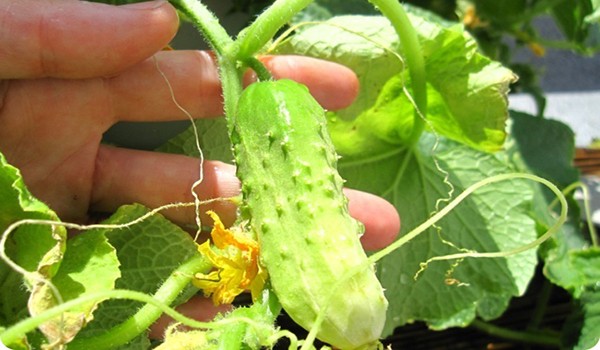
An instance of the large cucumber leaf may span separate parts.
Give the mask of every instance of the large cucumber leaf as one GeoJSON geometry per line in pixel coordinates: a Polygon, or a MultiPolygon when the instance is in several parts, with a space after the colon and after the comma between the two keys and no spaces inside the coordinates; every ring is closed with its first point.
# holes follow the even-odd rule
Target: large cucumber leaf
{"type": "MultiPolygon", "coordinates": [[[[198,254],[195,243],[190,235],[179,227],[166,219],[161,214],[156,214],[134,225],[125,228],[115,229],[99,229],[87,233],[103,234],[114,247],[121,266],[121,277],[116,282],[116,288],[140,291],[149,294],[153,294],[174,270],[193,255],[198,254]]],[[[138,302],[129,300],[109,300],[101,304],[94,314],[94,321],[81,331],[81,338],[87,338],[102,334],[126,320],[133,315],[142,304],[138,302]]],[[[127,205],[120,208],[108,219],[102,223],[115,225],[128,223],[148,213],[148,209],[140,205],[127,205]]],[[[146,332],[124,347],[128,349],[135,348],[146,348],[150,345],[146,332]]],[[[182,292],[175,304],[179,304],[186,300],[198,290],[191,286],[182,292]]]]}
{"type": "MultiPolygon", "coordinates": [[[[476,41],[466,33],[461,25],[453,24],[421,11],[411,10],[409,17],[418,34],[425,61],[429,98],[431,102],[429,107],[428,124],[436,133],[483,151],[497,151],[502,147],[505,137],[505,123],[507,116],[507,99],[508,85],[517,78],[510,70],[478,53],[476,41]]],[[[312,22],[299,23],[298,33],[283,42],[274,49],[279,53],[291,53],[317,57],[344,64],[354,70],[359,77],[361,88],[356,102],[346,109],[336,112],[336,116],[345,120],[352,120],[365,113],[372,119],[379,113],[389,114],[394,110],[397,127],[396,133],[400,135],[411,134],[405,130],[412,126],[413,111],[410,96],[410,82],[407,75],[398,75],[404,68],[401,46],[396,33],[387,19],[380,16],[338,16],[316,24],[312,22]]],[[[407,141],[401,138],[397,142],[407,141]]]]}
{"type": "MultiPolygon", "coordinates": [[[[465,326],[478,316],[485,319],[492,319],[502,315],[511,297],[523,294],[534,272],[536,253],[532,251],[501,259],[467,259],[454,266],[457,261],[431,263],[416,281],[414,277],[423,262],[432,257],[459,252],[457,248],[481,251],[506,251],[535,240],[537,236],[534,220],[528,215],[533,192],[530,184],[517,180],[504,183],[498,183],[485,188],[466,200],[439,223],[440,231],[432,227],[378,263],[378,271],[390,303],[386,333],[391,333],[395,327],[418,320],[427,321],[432,328],[441,329],[453,326],[465,326]]],[[[372,154],[358,142],[355,154],[351,154],[353,141],[343,132],[344,144],[339,168],[349,187],[359,188],[386,198],[395,205],[403,220],[401,236],[427,219],[436,208],[438,200],[447,198],[451,190],[456,195],[472,183],[496,174],[512,172],[512,167],[497,156],[484,153],[446,139],[438,139],[430,135],[424,135],[417,150],[408,150],[381,139],[370,138],[372,143],[381,143],[372,154]],[[449,182],[443,180],[447,173],[449,182]]],[[[337,133],[335,127],[331,131],[335,143],[337,133]]]]}
{"type": "MultiPolygon", "coordinates": [[[[506,89],[514,77],[510,71],[478,54],[473,40],[458,26],[452,26],[438,19],[431,20],[419,15],[410,15],[418,30],[427,62],[430,105],[429,123],[436,135],[426,132],[415,149],[405,147],[402,130],[414,116],[405,91],[410,89],[410,82],[403,72],[402,58],[393,53],[398,44],[395,33],[385,18],[346,16],[332,19],[326,23],[306,25],[298,34],[278,47],[278,51],[307,54],[343,63],[354,69],[362,82],[359,99],[347,110],[329,114],[329,129],[341,159],[339,169],[348,186],[380,195],[391,201],[402,215],[404,234],[425,220],[435,210],[438,200],[447,198],[452,187],[455,195],[474,182],[489,176],[513,171],[514,167],[503,158],[486,152],[499,149],[504,143],[507,112],[506,89]],[[450,187],[444,180],[446,171],[449,176],[450,187]]],[[[535,221],[529,216],[533,187],[521,180],[490,186],[467,200],[440,223],[441,231],[432,228],[380,262],[378,271],[390,302],[386,334],[391,333],[395,327],[421,319],[436,328],[468,325],[476,316],[490,320],[501,315],[512,297],[523,294],[533,274],[536,261],[535,251],[501,259],[467,259],[450,271],[455,262],[438,262],[430,264],[417,280],[413,279],[421,263],[434,256],[457,252],[459,248],[481,251],[507,250],[536,240],[535,221]]],[[[216,121],[198,121],[205,154],[224,161],[231,160],[222,126],[216,121]]],[[[188,131],[165,146],[162,150],[198,155],[189,139],[194,135],[188,131]]]]}
{"type": "MultiPolygon", "coordinates": [[[[47,205],[33,197],[26,187],[18,169],[8,164],[4,156],[0,153],[0,229],[7,238],[3,248],[10,259],[22,268],[28,271],[28,276],[23,276],[16,272],[4,262],[0,262],[0,278],[3,291],[0,295],[0,325],[6,327],[28,316],[27,304],[31,292],[44,288],[45,283],[55,275],[62,260],[66,242],[66,230],[61,226],[37,225],[28,224],[20,226],[12,232],[7,231],[10,225],[25,219],[33,219],[57,221],[58,217],[47,205]]],[[[27,347],[27,341],[24,337],[19,344],[7,344],[18,348],[27,347]]]]}
{"type": "MultiPolygon", "coordinates": [[[[52,283],[57,289],[63,302],[75,299],[88,293],[110,290],[114,289],[116,280],[120,277],[119,264],[115,250],[109,243],[103,233],[83,233],[67,241],[67,248],[59,269],[52,279],[52,283]]],[[[57,345],[71,341],[87,323],[93,319],[93,313],[96,309],[100,301],[94,301],[63,313],[61,316],[44,323],[40,327],[50,344],[57,345]]],[[[29,302],[30,313],[35,314],[50,309],[59,303],[49,285],[43,285],[32,292],[29,302]]]]}
{"type": "MultiPolygon", "coordinates": [[[[13,261],[30,272],[27,276],[21,276],[4,264],[0,264],[0,273],[4,292],[0,294],[2,325],[9,326],[19,320],[42,312],[56,306],[59,301],[68,301],[91,291],[114,289],[114,282],[119,276],[119,266],[114,249],[102,235],[80,235],[67,241],[65,228],[61,225],[37,224],[28,224],[19,227],[8,236],[6,251],[13,261]],[[24,281],[28,289],[22,288],[24,281]]],[[[28,191],[18,170],[7,163],[0,154],[0,226],[4,232],[10,224],[22,219],[37,219],[58,222],[58,218],[54,212],[43,203],[34,198],[28,191]]],[[[92,302],[44,323],[39,328],[46,338],[46,341],[38,334],[23,340],[18,344],[8,344],[17,348],[27,348],[30,344],[38,347],[47,342],[56,346],[72,339],[86,323],[90,321],[97,304],[92,302]]]]}

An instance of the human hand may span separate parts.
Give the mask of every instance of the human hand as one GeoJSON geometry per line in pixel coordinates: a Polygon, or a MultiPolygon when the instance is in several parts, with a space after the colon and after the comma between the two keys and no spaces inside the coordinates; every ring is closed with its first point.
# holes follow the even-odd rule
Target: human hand
{"type": "MultiPolygon", "coordinates": [[[[172,85],[176,100],[196,118],[220,116],[222,112],[220,85],[213,58],[209,53],[194,51],[160,51],[174,36],[178,25],[176,11],[164,0],[117,7],[79,1],[4,0],[0,5],[0,15],[3,21],[0,39],[0,150],[12,164],[20,168],[26,184],[34,195],[49,204],[64,221],[84,222],[91,211],[111,211],[123,204],[137,202],[153,208],[169,203],[193,200],[190,189],[198,176],[199,160],[184,156],[116,148],[100,144],[103,133],[117,121],[161,121],[185,119],[185,115],[174,105],[168,88],[156,66],[156,62],[172,85]]],[[[287,77],[308,85],[312,93],[325,108],[338,109],[350,104],[355,96],[358,84],[355,75],[346,68],[332,63],[301,57],[281,56],[262,59],[276,77],[287,77]]],[[[384,200],[370,194],[347,190],[351,214],[366,225],[363,243],[366,249],[378,249],[390,243],[399,230],[399,218],[394,208],[384,200]]],[[[204,181],[196,189],[201,199],[236,196],[239,192],[239,184],[232,166],[220,162],[204,161],[204,181]]],[[[236,209],[225,201],[201,208],[216,210],[227,224],[234,220],[236,209]]],[[[167,212],[167,216],[179,223],[195,223],[192,209],[167,212]]],[[[205,311],[196,318],[205,318],[213,311],[205,311]]]]}

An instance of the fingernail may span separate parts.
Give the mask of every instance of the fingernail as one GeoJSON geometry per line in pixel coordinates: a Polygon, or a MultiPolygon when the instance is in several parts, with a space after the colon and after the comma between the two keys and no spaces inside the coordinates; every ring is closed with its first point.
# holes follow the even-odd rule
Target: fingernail
{"type": "Polygon", "coordinates": [[[128,9],[139,10],[148,10],[155,9],[164,5],[168,1],[164,0],[154,0],[150,1],[146,1],[130,4],[120,6],[120,7],[128,9]]]}

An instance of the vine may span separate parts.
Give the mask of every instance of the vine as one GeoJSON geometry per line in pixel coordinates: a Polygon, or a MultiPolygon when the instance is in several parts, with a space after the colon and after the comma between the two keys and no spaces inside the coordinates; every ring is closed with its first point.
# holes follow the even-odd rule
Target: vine
{"type": "MultiPolygon", "coordinates": [[[[5,248],[9,235],[22,225],[45,225],[53,227],[59,226],[83,231],[94,229],[117,229],[130,227],[166,209],[195,206],[198,235],[202,227],[199,217],[199,206],[211,202],[235,199],[219,198],[200,201],[194,190],[203,179],[202,167],[203,157],[195,124],[192,123],[201,160],[199,178],[192,186],[191,191],[195,199],[193,203],[172,203],[152,210],[146,214],[125,224],[111,225],[105,224],[81,225],[50,220],[40,220],[28,219],[15,222],[4,231],[0,240],[0,258],[14,270],[24,276],[49,285],[59,304],[10,327],[0,334],[2,342],[8,344],[14,343],[45,322],[62,316],[64,312],[89,303],[98,303],[110,299],[125,299],[143,302],[144,306],[128,319],[100,335],[88,338],[75,338],[68,346],[73,349],[106,348],[125,344],[149,327],[164,312],[183,325],[200,329],[215,329],[221,326],[240,323],[257,330],[262,329],[262,325],[250,318],[237,316],[210,322],[200,322],[184,316],[169,306],[199,271],[208,271],[212,265],[201,255],[196,255],[175,269],[153,295],[120,289],[87,294],[64,302],[58,290],[50,281],[22,268],[6,254],[5,248]]],[[[220,25],[217,19],[202,3],[192,0],[170,0],[174,5],[188,16],[198,27],[217,54],[225,104],[225,111],[230,134],[235,122],[236,105],[242,90],[242,70],[247,67],[254,69],[262,81],[271,79],[270,73],[254,56],[292,16],[309,4],[311,0],[278,0],[239,36],[237,40],[231,39],[220,25]]],[[[452,200],[454,189],[448,178],[448,174],[436,163],[437,170],[445,174],[444,180],[451,188],[448,199],[442,199],[436,202],[436,211],[424,222],[389,246],[371,255],[366,263],[346,272],[336,283],[341,286],[359,272],[368,268],[436,224],[474,192],[493,183],[515,179],[525,179],[544,185],[554,193],[561,209],[555,222],[542,236],[527,244],[507,251],[485,252],[466,250],[457,253],[429,258],[414,275],[416,279],[432,262],[473,258],[499,258],[517,254],[536,247],[556,233],[566,220],[568,207],[564,194],[551,182],[535,175],[519,173],[496,175],[472,184],[452,200]],[[441,202],[447,202],[447,206],[440,207],[441,202]]],[[[419,139],[427,124],[427,100],[424,62],[416,35],[402,7],[398,2],[390,0],[371,0],[391,21],[405,48],[406,60],[412,80],[412,95],[405,91],[415,110],[413,127],[409,142],[412,148],[419,139]]],[[[270,346],[283,337],[290,338],[291,348],[311,349],[327,311],[326,307],[321,309],[305,340],[299,342],[295,335],[286,330],[274,330],[267,340],[270,346]]],[[[168,81],[155,60],[156,68],[167,83],[173,101],[191,121],[192,116],[177,103],[168,81]]],[[[332,288],[326,300],[334,300],[339,288],[332,288]]],[[[485,328],[491,332],[495,330],[486,325],[475,323],[476,327],[485,328]]],[[[598,245],[595,232],[592,232],[592,243],[598,245]]]]}

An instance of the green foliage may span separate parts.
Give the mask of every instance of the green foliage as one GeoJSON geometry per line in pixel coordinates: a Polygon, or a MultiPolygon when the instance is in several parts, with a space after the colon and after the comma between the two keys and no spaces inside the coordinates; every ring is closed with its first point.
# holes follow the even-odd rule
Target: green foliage
{"type": "MultiPolygon", "coordinates": [[[[419,11],[410,11],[409,16],[417,32],[425,59],[428,88],[429,111],[426,124],[439,134],[485,151],[495,151],[501,148],[504,142],[507,101],[506,96],[508,85],[516,78],[512,72],[478,53],[475,41],[463,32],[462,28],[429,15],[425,16],[419,11]]],[[[395,142],[405,144],[412,129],[413,109],[409,93],[411,84],[408,74],[397,75],[404,67],[401,49],[398,57],[399,42],[394,30],[385,18],[370,16],[340,16],[316,25],[299,23],[299,33],[277,47],[277,53],[293,53],[322,58],[341,63],[353,69],[360,79],[361,90],[355,104],[335,114],[342,119],[364,119],[364,123],[374,124],[371,128],[376,133],[386,132],[401,136],[397,139],[393,135],[381,136],[393,138],[395,142]],[[372,119],[380,122],[371,123],[372,119]]]]}
{"type": "MultiPolygon", "coordinates": [[[[509,49],[502,41],[507,33],[523,43],[553,45],[541,39],[530,24],[541,13],[551,13],[565,35],[562,45],[586,54],[597,49],[598,0],[480,1],[425,2],[451,18],[454,6],[463,15],[474,15],[478,25],[468,22],[469,35],[461,24],[440,18],[428,12],[406,6],[425,59],[428,111],[423,120],[426,126],[416,144],[411,141],[415,125],[411,75],[406,49],[391,25],[364,1],[321,0],[297,15],[293,35],[277,42],[271,52],[309,55],[342,63],[357,72],[362,87],[357,101],[345,110],[327,113],[327,122],[304,117],[324,113],[304,89],[290,82],[259,83],[248,89],[236,110],[242,87],[239,74],[250,55],[263,46],[291,14],[281,10],[304,7],[306,1],[278,1],[279,7],[257,21],[242,41],[216,40],[227,35],[200,2],[178,0],[173,3],[192,17],[218,52],[228,119],[196,121],[204,157],[231,162],[234,147],[245,199],[241,212],[243,223],[257,233],[264,248],[261,257],[271,276],[272,288],[266,290],[261,301],[219,317],[203,329],[181,332],[174,327],[160,349],[201,348],[257,348],[270,346],[281,336],[291,336],[273,325],[281,304],[299,323],[318,336],[344,348],[356,347],[393,331],[413,321],[425,321],[433,330],[468,325],[476,319],[492,320],[504,314],[512,299],[525,293],[538,263],[542,263],[545,279],[570,292],[578,308],[563,336],[563,345],[585,350],[598,343],[600,308],[600,251],[582,232],[575,209],[570,222],[540,248],[507,257],[432,261],[433,257],[461,252],[503,252],[531,243],[557,220],[548,208],[553,198],[538,185],[518,180],[491,184],[467,198],[441,221],[378,262],[375,270],[390,304],[382,326],[385,303],[381,289],[356,238],[358,226],[348,217],[341,193],[341,180],[335,173],[336,158],[331,141],[342,158],[337,165],[348,186],[377,194],[393,203],[403,218],[402,236],[440,210],[470,185],[491,176],[519,171],[538,174],[564,187],[577,181],[579,174],[571,165],[574,150],[572,131],[560,123],[513,112],[507,129],[507,88],[515,81],[509,49]],[[314,235],[331,227],[349,229],[344,245],[332,234],[314,235]],[[375,304],[357,317],[352,307],[375,304]],[[229,48],[243,49],[229,58],[229,48]]],[[[75,337],[70,348],[150,348],[146,330],[160,312],[144,313],[148,304],[127,300],[96,300],[79,304],[58,318],[44,319],[36,332],[15,335],[10,330],[66,301],[77,301],[91,293],[126,289],[156,295],[170,289],[161,300],[176,306],[197,291],[185,281],[171,286],[168,282],[178,278],[178,269],[194,259],[192,276],[201,266],[195,244],[186,232],[156,213],[133,225],[133,221],[150,212],[139,205],[124,206],[100,226],[67,240],[62,224],[25,224],[10,232],[5,230],[20,219],[59,220],[53,212],[28,192],[18,171],[0,155],[0,227],[4,232],[4,257],[0,270],[0,292],[0,336],[17,349],[38,348],[54,341],[58,347],[75,337]]],[[[191,129],[163,145],[161,151],[199,156],[191,129]]],[[[235,0],[234,8],[260,13],[265,2],[235,0]]],[[[534,70],[527,66],[519,71],[532,73],[523,88],[536,92],[534,70]]],[[[104,0],[115,5],[137,0],[104,0]]]]}
{"type": "MultiPolygon", "coordinates": [[[[7,230],[9,226],[21,220],[28,219],[49,220],[54,221],[58,220],[57,215],[42,202],[33,197],[26,187],[18,169],[8,164],[4,156],[0,153],[0,229],[4,232],[3,239],[7,241],[2,248],[3,253],[16,264],[26,271],[26,276],[19,273],[5,262],[0,262],[0,273],[3,291],[0,295],[0,325],[6,327],[27,316],[28,312],[36,312],[41,311],[33,304],[33,310],[27,310],[27,304],[29,297],[29,292],[40,293],[47,288],[43,281],[53,277],[56,273],[60,265],[66,245],[66,230],[61,227],[51,227],[47,225],[21,225],[9,234],[7,230]]],[[[27,342],[23,337],[22,344],[27,342]]]]}
{"type": "MultiPolygon", "coordinates": [[[[61,303],[96,292],[111,290],[117,287],[153,293],[173,270],[197,252],[190,235],[158,214],[139,224],[118,230],[110,227],[83,232],[66,241],[66,231],[57,220],[55,214],[27,191],[17,170],[6,163],[0,154],[0,192],[2,197],[0,212],[5,220],[2,227],[7,238],[6,253],[21,266],[34,268],[23,276],[3,262],[0,266],[4,290],[12,293],[0,293],[0,300],[2,307],[2,326],[10,326],[30,313],[35,316],[61,303]],[[46,223],[32,223],[19,226],[15,231],[5,231],[12,222],[7,221],[12,218],[15,223],[18,219],[39,220],[51,220],[57,224],[54,228],[46,223]]],[[[84,304],[42,324],[39,328],[47,340],[35,334],[10,345],[20,348],[27,348],[27,342],[38,347],[47,342],[67,342],[78,335],[83,338],[105,332],[108,328],[116,326],[135,313],[138,303],[126,301],[107,301],[98,308],[99,300],[84,304]]],[[[127,224],[148,212],[141,205],[122,208],[103,224],[127,224]]],[[[183,302],[196,291],[191,287],[180,293],[177,303],[183,302]]],[[[135,342],[144,342],[144,337],[135,342]]]]}
{"type": "MultiPolygon", "coordinates": [[[[437,329],[467,325],[477,314],[486,319],[498,317],[504,310],[512,296],[517,296],[523,293],[533,273],[535,264],[535,251],[504,259],[485,260],[481,259],[466,260],[454,268],[451,263],[433,263],[415,280],[415,275],[421,264],[430,257],[458,252],[458,248],[480,251],[504,251],[534,240],[536,236],[533,220],[527,215],[531,198],[531,190],[528,184],[517,181],[511,183],[494,185],[460,205],[439,224],[440,232],[433,228],[411,241],[408,245],[384,258],[380,264],[379,274],[390,302],[387,333],[397,326],[416,320],[424,320],[437,329]],[[453,279],[469,285],[465,287],[444,284],[453,279]],[[454,300],[450,304],[443,300],[454,300]]],[[[395,204],[403,219],[403,232],[407,232],[427,218],[436,208],[436,201],[447,197],[451,187],[444,181],[445,171],[454,190],[458,193],[476,181],[494,174],[512,172],[511,166],[496,157],[441,139],[435,152],[431,151],[436,139],[430,136],[422,139],[418,149],[412,152],[393,145],[387,152],[369,155],[362,150],[358,158],[343,153],[339,169],[350,187],[361,188],[383,196],[395,204]]],[[[332,132],[335,141],[335,128],[332,132]]]]}
{"type": "MultiPolygon", "coordinates": [[[[107,236],[110,243],[116,250],[120,265],[121,277],[116,282],[115,288],[141,291],[152,295],[167,277],[180,265],[197,252],[192,239],[189,234],[163,217],[157,214],[136,225],[120,229],[107,228],[92,231],[85,234],[102,234],[107,236]]],[[[141,303],[129,300],[110,300],[103,303],[95,313],[95,320],[81,332],[82,339],[102,334],[107,330],[118,325],[128,318],[135,314],[141,303]]],[[[124,224],[136,219],[147,213],[148,209],[138,205],[122,206],[103,224],[114,225],[124,224]]],[[[179,304],[187,299],[197,291],[190,285],[186,290],[182,292],[175,305],[179,304]]]]}
{"type": "MultiPolygon", "coordinates": [[[[544,263],[543,273],[550,282],[568,291],[573,297],[578,306],[563,332],[563,344],[574,349],[589,349],[600,340],[598,291],[597,287],[600,282],[600,252],[597,247],[590,244],[589,238],[584,235],[579,219],[579,214],[577,209],[567,224],[542,247],[540,255],[544,263]]],[[[512,112],[511,136],[509,152],[511,161],[520,169],[538,174],[566,187],[577,182],[579,178],[578,172],[571,164],[574,151],[574,135],[568,126],[557,121],[535,117],[522,113],[512,112]]],[[[536,219],[542,228],[546,228],[554,219],[545,209],[551,204],[552,198],[538,188],[536,192],[536,219]]]]}
{"type": "MultiPolygon", "coordinates": [[[[332,60],[349,66],[357,72],[361,83],[360,98],[346,110],[328,114],[328,128],[341,159],[339,169],[348,186],[381,195],[395,204],[403,219],[403,233],[421,223],[438,207],[443,207],[450,195],[455,195],[477,180],[496,174],[520,170],[539,174],[565,186],[578,179],[578,173],[570,166],[574,148],[572,132],[562,124],[528,116],[515,115],[512,119],[508,143],[504,141],[507,87],[515,78],[510,71],[478,53],[475,42],[461,27],[414,9],[410,14],[421,40],[426,59],[429,101],[428,125],[435,134],[424,133],[417,148],[408,148],[405,143],[411,120],[412,106],[407,97],[410,83],[400,58],[393,53],[398,44],[391,27],[382,20],[371,17],[334,17],[326,22],[299,24],[295,35],[282,41],[275,49],[280,53],[300,53],[332,60]],[[488,126],[482,125],[482,116],[489,118],[488,126]],[[449,104],[454,104],[457,116],[450,111],[449,104]],[[467,113],[470,97],[474,108],[467,113]],[[505,151],[488,154],[504,146],[505,151]],[[477,134],[486,136],[474,142],[477,134]],[[460,114],[468,118],[460,123],[460,114]]],[[[463,261],[433,262],[414,279],[423,262],[432,257],[467,249],[481,251],[504,251],[533,241],[542,230],[555,220],[547,211],[549,200],[537,185],[521,181],[496,184],[466,200],[436,227],[429,230],[380,262],[377,270],[390,303],[384,334],[389,334],[398,326],[418,320],[427,321],[430,327],[438,329],[467,325],[476,317],[489,320],[499,317],[507,308],[511,299],[524,293],[538,263],[535,250],[502,259],[467,259],[463,261]]],[[[576,237],[581,237],[579,227],[567,226],[548,246],[566,249],[568,243],[560,240],[565,230],[571,227],[576,237]]],[[[214,155],[223,160],[231,159],[222,145],[226,142],[218,137],[210,141],[220,145],[214,155]]],[[[187,148],[183,136],[169,145],[170,151],[181,152],[187,148]]],[[[315,12],[318,20],[325,20],[330,13],[306,11],[301,18],[307,22],[315,12]]],[[[206,123],[213,133],[214,122],[197,121],[201,131],[206,123]]],[[[567,265],[565,273],[576,267],[567,265]]]]}
{"type": "MultiPolygon", "coordinates": [[[[113,289],[116,281],[120,276],[119,264],[114,247],[110,245],[103,233],[96,232],[77,236],[67,241],[67,248],[59,269],[57,273],[52,279],[52,283],[60,293],[62,301],[58,301],[53,294],[53,290],[46,285],[33,291],[29,299],[29,309],[33,315],[49,309],[61,302],[72,300],[91,292],[96,292],[113,289]]],[[[91,302],[65,313],[60,317],[44,323],[40,328],[50,343],[68,341],[75,337],[81,329],[94,318],[94,314],[99,302],[91,302]]]]}

